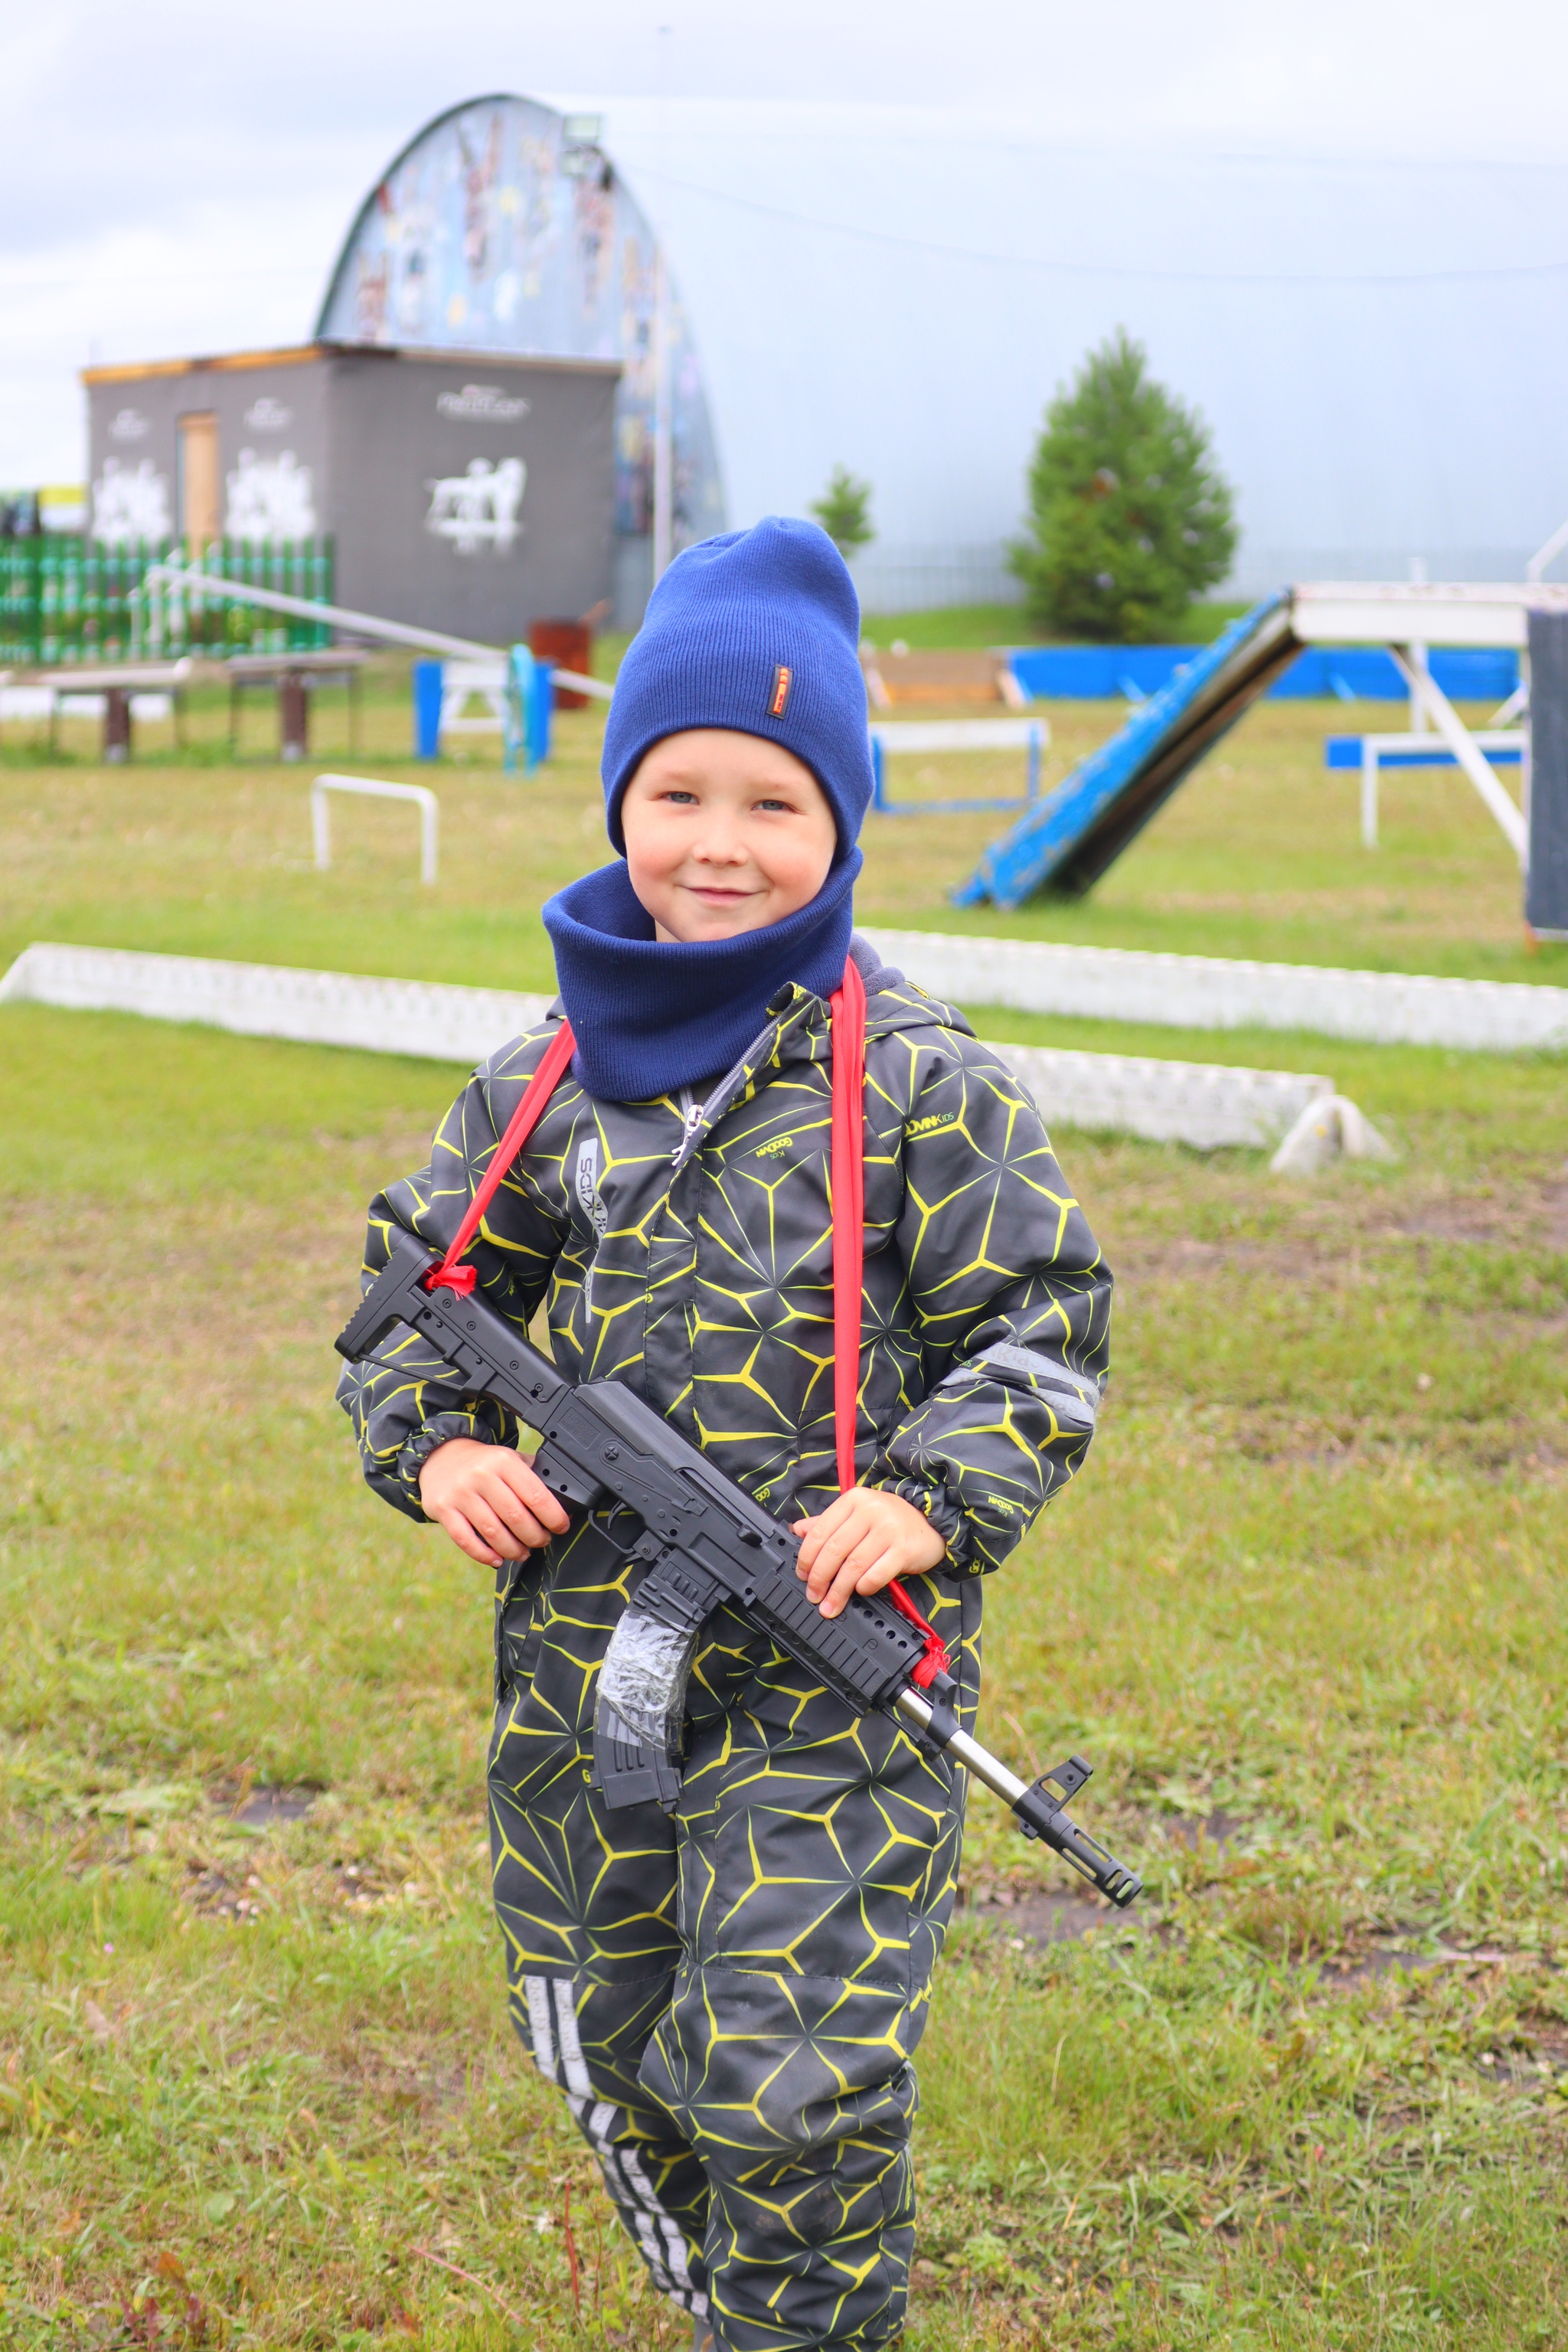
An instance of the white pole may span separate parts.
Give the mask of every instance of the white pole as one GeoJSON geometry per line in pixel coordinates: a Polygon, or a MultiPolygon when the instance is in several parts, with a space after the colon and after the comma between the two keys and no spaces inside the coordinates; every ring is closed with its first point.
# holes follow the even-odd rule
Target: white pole
{"type": "Polygon", "coordinates": [[[1528,583],[1534,584],[1542,580],[1547,568],[1568,542],[1568,521],[1564,521],[1528,562],[1525,574],[1528,583]]]}
{"type": "Polygon", "coordinates": [[[1389,652],[1409,684],[1413,697],[1419,696],[1436,729],[1494,817],[1523,866],[1527,850],[1524,820],[1448,700],[1432,679],[1416,669],[1413,658],[1415,648],[1390,646],[1389,652]]]}
{"type": "Polygon", "coordinates": [[[1363,845],[1369,851],[1378,847],[1378,763],[1376,749],[1372,738],[1363,738],[1361,815],[1363,845]]]}
{"type": "Polygon", "coordinates": [[[311,813],[315,866],[318,871],[327,871],[331,865],[330,815],[324,779],[318,779],[311,786],[311,813]]]}
{"type": "Polygon", "coordinates": [[[655,249],[655,404],[654,449],[653,575],[655,585],[668,568],[672,556],[673,511],[672,439],[669,366],[668,275],[661,245],[655,249]]]}
{"type": "MultiPolygon", "coordinates": [[[[1428,730],[1426,710],[1420,693],[1413,691],[1410,702],[1410,730],[1414,733],[1424,733],[1428,730]]],[[[1415,642],[1410,648],[1411,659],[1416,669],[1424,676],[1429,672],[1429,656],[1427,646],[1415,642]]],[[[1426,577],[1426,568],[1424,559],[1413,556],[1409,561],[1409,578],[1413,583],[1425,583],[1426,577]]]]}
{"type": "MultiPolygon", "coordinates": [[[[260,606],[452,657],[505,664],[506,650],[317,602],[295,597],[164,562],[148,566],[142,585],[158,593],[165,582],[174,589],[177,603],[180,587],[199,581],[209,597],[260,606]]],[[[555,679],[573,690],[608,700],[614,689],[604,681],[563,669],[555,670],[555,679]]]]}

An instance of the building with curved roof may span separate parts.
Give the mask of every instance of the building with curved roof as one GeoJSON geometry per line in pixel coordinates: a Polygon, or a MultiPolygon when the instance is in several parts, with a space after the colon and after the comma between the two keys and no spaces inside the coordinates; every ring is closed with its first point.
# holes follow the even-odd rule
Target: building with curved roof
{"type": "Polygon", "coordinates": [[[433,119],[396,156],[363,204],[334,267],[314,331],[321,343],[619,363],[615,411],[616,603],[623,616],[639,611],[653,576],[658,492],[661,328],[668,402],[669,553],[725,526],[724,499],[712,425],[693,335],[651,226],[600,142],[599,118],[566,115],[523,97],[500,92],[468,101],[433,119]]]}

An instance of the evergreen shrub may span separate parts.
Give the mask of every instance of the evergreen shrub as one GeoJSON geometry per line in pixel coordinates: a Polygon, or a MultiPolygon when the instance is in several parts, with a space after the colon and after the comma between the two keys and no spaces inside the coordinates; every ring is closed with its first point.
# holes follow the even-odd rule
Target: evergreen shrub
{"type": "Polygon", "coordinates": [[[1029,532],[1010,550],[1010,566],[1026,585],[1026,607],[1032,622],[1045,632],[1109,642],[1166,641],[1179,631],[1189,604],[1224,580],[1237,540],[1231,489],[1212,460],[1210,434],[1202,418],[1149,374],[1145,350],[1121,329],[1084,361],[1070,386],[1058,392],[1047,410],[1029,473],[1029,532]]]}

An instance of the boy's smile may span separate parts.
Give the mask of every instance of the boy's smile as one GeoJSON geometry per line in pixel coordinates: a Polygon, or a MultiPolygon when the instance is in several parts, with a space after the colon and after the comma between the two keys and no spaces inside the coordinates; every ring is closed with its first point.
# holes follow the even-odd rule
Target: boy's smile
{"type": "Polygon", "coordinates": [[[647,753],[626,788],[620,812],[631,886],[663,941],[690,943],[731,938],[781,921],[812,901],[826,878],[837,844],[837,826],[829,803],[808,767],[781,745],[736,730],[702,728],[668,736],[647,753]]]}

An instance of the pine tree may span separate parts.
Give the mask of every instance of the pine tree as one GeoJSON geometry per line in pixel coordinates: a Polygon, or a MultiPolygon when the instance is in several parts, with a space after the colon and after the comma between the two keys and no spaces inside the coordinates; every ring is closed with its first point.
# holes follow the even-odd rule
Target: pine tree
{"type": "Polygon", "coordinates": [[[1047,409],[1029,474],[1030,536],[1014,544],[1010,566],[1026,583],[1028,616],[1045,629],[1097,640],[1133,642],[1167,638],[1179,629],[1191,601],[1221,581],[1229,568],[1237,540],[1232,491],[1211,460],[1210,435],[1201,417],[1148,375],[1145,350],[1121,330],[1088,355],[1070,387],[1059,392],[1047,409]]]}
{"type": "Polygon", "coordinates": [[[868,512],[872,486],[853,477],[846,467],[835,467],[824,496],[812,503],[810,510],[846,558],[875,537],[868,512]]]}

